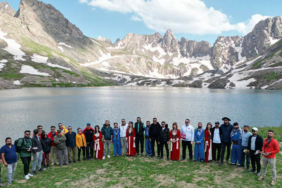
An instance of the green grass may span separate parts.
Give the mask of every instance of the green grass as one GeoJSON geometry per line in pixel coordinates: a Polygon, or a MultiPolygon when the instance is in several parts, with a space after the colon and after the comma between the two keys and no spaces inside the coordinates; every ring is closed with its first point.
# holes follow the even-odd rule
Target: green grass
{"type": "MultiPolygon", "coordinates": [[[[37,188],[46,187],[132,187],[208,187],[220,188],[225,187],[235,188],[250,187],[270,187],[271,175],[270,167],[268,165],[266,180],[261,182],[257,181],[258,177],[241,168],[234,167],[227,164],[220,166],[216,163],[205,163],[185,161],[184,162],[176,161],[170,161],[154,159],[147,157],[113,157],[113,149],[111,146],[111,158],[103,160],[95,160],[85,161],[61,168],[54,166],[32,178],[26,182],[23,175],[23,165],[19,160],[15,176],[16,181],[12,187],[39,187],[37,188]]],[[[266,128],[259,128],[259,135],[265,138],[269,129],[274,130],[276,139],[282,143],[282,127],[274,127],[266,128]]],[[[277,153],[276,168],[278,176],[276,186],[278,188],[282,187],[282,180],[281,176],[282,170],[282,155],[277,153]]],[[[2,182],[6,183],[6,170],[2,167],[2,182]]]]}
{"type": "Polygon", "coordinates": [[[271,67],[273,67],[282,66],[282,62],[277,62],[279,63],[276,63],[270,66],[271,67]]]}
{"type": "Polygon", "coordinates": [[[273,80],[277,80],[282,76],[281,73],[272,72],[270,73],[265,75],[264,77],[268,82],[273,80]]]}
{"type": "Polygon", "coordinates": [[[33,55],[35,53],[40,55],[44,55],[49,57],[50,58],[55,56],[52,54],[52,50],[48,47],[35,42],[32,40],[28,38],[24,37],[22,37],[22,45],[28,48],[29,48],[30,52],[27,52],[28,55],[33,55]]]}

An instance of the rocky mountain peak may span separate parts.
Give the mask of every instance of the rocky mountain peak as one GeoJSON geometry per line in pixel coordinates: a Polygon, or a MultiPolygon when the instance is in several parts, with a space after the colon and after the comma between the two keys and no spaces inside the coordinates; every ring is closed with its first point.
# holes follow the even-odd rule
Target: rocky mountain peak
{"type": "Polygon", "coordinates": [[[4,2],[0,2],[0,12],[2,12],[4,14],[8,14],[9,16],[13,16],[17,13],[16,12],[5,0],[4,2]]]}
{"type": "Polygon", "coordinates": [[[163,40],[161,46],[166,52],[177,52],[178,50],[178,40],[170,29],[168,29],[163,38],[163,40]]]}
{"type": "Polygon", "coordinates": [[[97,40],[110,44],[112,44],[112,42],[109,38],[105,38],[101,36],[99,36],[98,35],[97,40]]]}

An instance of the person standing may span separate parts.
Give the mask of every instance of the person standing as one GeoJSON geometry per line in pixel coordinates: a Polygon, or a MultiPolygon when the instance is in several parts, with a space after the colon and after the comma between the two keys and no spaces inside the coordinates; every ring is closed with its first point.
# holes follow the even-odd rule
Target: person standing
{"type": "Polygon", "coordinates": [[[245,152],[248,150],[248,145],[250,136],[252,136],[252,135],[249,131],[249,127],[248,125],[244,125],[244,128],[242,133],[242,137],[241,152],[241,163],[240,167],[245,167],[245,162],[246,164],[246,169],[249,170],[250,166],[250,156],[249,152],[245,152]]]}
{"type": "Polygon", "coordinates": [[[195,131],[194,138],[195,142],[195,146],[194,155],[195,161],[201,160],[199,161],[204,162],[205,158],[204,153],[204,144],[205,132],[202,128],[202,123],[200,122],[198,123],[198,127],[195,131]]]}
{"type": "Polygon", "coordinates": [[[175,121],[172,125],[172,130],[170,132],[171,149],[171,155],[170,159],[176,161],[180,160],[179,159],[180,153],[180,136],[181,138],[180,133],[181,135],[179,128],[178,130],[178,126],[176,122],[175,121]]]}
{"type": "Polygon", "coordinates": [[[130,121],[128,127],[126,137],[127,138],[128,156],[136,156],[136,148],[135,141],[136,137],[135,130],[133,127],[133,122],[130,121]]]}
{"type": "Polygon", "coordinates": [[[167,161],[169,161],[169,151],[168,146],[170,138],[170,132],[167,124],[163,121],[162,124],[162,129],[160,129],[158,137],[158,143],[160,146],[160,155],[159,159],[163,159],[163,146],[165,146],[167,157],[167,161]]]}
{"type": "Polygon", "coordinates": [[[150,126],[150,121],[148,121],[146,122],[145,133],[145,144],[146,156],[151,156],[152,154],[152,146],[150,140],[149,134],[150,126]]]}
{"type": "Polygon", "coordinates": [[[79,128],[77,129],[78,133],[76,136],[76,144],[78,151],[78,162],[80,162],[81,150],[83,153],[83,160],[87,159],[86,158],[85,151],[86,145],[87,147],[85,135],[83,133],[82,135],[82,130],[83,129],[79,128]]]}
{"type": "Polygon", "coordinates": [[[57,155],[59,159],[60,167],[64,166],[63,165],[63,156],[64,158],[64,163],[67,165],[69,165],[68,160],[68,156],[66,144],[66,139],[65,135],[62,135],[61,130],[57,130],[57,134],[54,138],[54,141],[56,145],[57,155]]]}
{"type": "Polygon", "coordinates": [[[155,157],[155,141],[157,145],[157,153],[159,159],[160,151],[160,147],[157,142],[158,142],[158,135],[160,128],[161,130],[161,126],[158,121],[157,123],[157,118],[153,118],[153,122],[150,127],[149,132],[149,136],[151,144],[152,149],[152,153],[151,157],[155,157]]]}
{"type": "Polygon", "coordinates": [[[33,175],[29,173],[30,164],[31,160],[32,146],[32,140],[30,138],[31,132],[28,130],[27,129],[24,133],[24,138],[19,139],[16,147],[19,148],[20,152],[20,156],[23,164],[24,166],[24,172],[25,178],[26,180],[30,179],[33,175]]]}
{"type": "Polygon", "coordinates": [[[17,158],[16,149],[15,145],[12,145],[12,139],[9,137],[8,136],[5,140],[5,142],[6,144],[2,147],[0,151],[2,160],[7,171],[7,177],[8,185],[12,185],[12,183],[14,180],[14,176],[17,165],[17,158]]]}
{"type": "Polygon", "coordinates": [[[215,128],[214,126],[211,130],[212,138],[211,136],[212,140],[212,153],[213,157],[212,157],[214,161],[218,162],[220,161],[221,151],[221,130],[219,126],[219,122],[215,122],[215,128]],[[216,154],[217,152],[217,156],[216,154]]]}
{"type": "Polygon", "coordinates": [[[190,120],[188,119],[185,120],[185,125],[182,126],[181,131],[182,149],[182,157],[181,161],[184,161],[186,158],[186,149],[188,146],[189,154],[190,161],[193,161],[193,152],[192,147],[194,139],[194,129],[192,125],[190,125],[190,120]]]}
{"type": "Polygon", "coordinates": [[[50,139],[45,131],[42,131],[41,136],[41,141],[40,139],[41,143],[43,152],[43,160],[42,162],[43,166],[43,170],[45,170],[49,168],[49,157],[51,149],[51,139],[50,139]]]}
{"type": "Polygon", "coordinates": [[[263,145],[263,140],[261,136],[259,135],[258,134],[258,130],[255,126],[252,130],[252,136],[249,137],[248,150],[250,154],[250,156],[252,167],[252,171],[251,169],[250,173],[254,173],[256,172],[258,176],[260,175],[261,163],[260,164],[261,156],[260,151],[262,151],[263,145]],[[257,167],[257,172],[256,169],[256,165],[257,167]]]}
{"type": "Polygon", "coordinates": [[[144,133],[145,127],[143,122],[142,122],[140,117],[137,117],[137,122],[136,122],[134,127],[136,132],[136,152],[137,152],[136,156],[140,155],[139,154],[139,142],[141,146],[141,156],[145,155],[143,154],[144,146],[144,133]]]}
{"type": "Polygon", "coordinates": [[[68,133],[68,131],[65,127],[65,125],[64,127],[62,123],[59,123],[58,126],[59,130],[61,130],[61,134],[64,135],[67,133],[68,133]]]}
{"type": "Polygon", "coordinates": [[[231,132],[231,142],[233,143],[232,147],[231,156],[231,165],[236,165],[236,163],[239,167],[241,164],[241,148],[242,136],[242,132],[237,122],[236,121],[233,125],[233,128],[231,132]]]}
{"type": "Polygon", "coordinates": [[[114,156],[120,156],[121,154],[121,148],[120,133],[120,128],[118,128],[118,123],[115,122],[114,124],[113,135],[113,144],[114,152],[114,156]]]}
{"type": "Polygon", "coordinates": [[[111,125],[110,127],[110,123],[109,120],[106,120],[104,125],[103,126],[102,130],[103,140],[103,159],[105,159],[105,155],[106,145],[107,147],[107,157],[110,158],[110,148],[112,141],[113,135],[113,131],[111,125]]]}
{"type": "Polygon", "coordinates": [[[76,133],[74,132],[73,131],[71,126],[69,126],[68,129],[68,133],[65,134],[66,139],[66,143],[68,154],[68,159],[70,165],[72,163],[70,162],[76,163],[76,133]],[[71,157],[71,152],[73,155],[72,159],[71,157]]]}
{"type": "Polygon", "coordinates": [[[102,160],[103,158],[103,149],[102,134],[98,125],[95,126],[94,141],[94,145],[95,155],[95,159],[99,159],[102,160]]]}
{"type": "Polygon", "coordinates": [[[205,132],[205,156],[206,162],[207,164],[210,160],[211,162],[213,158],[212,157],[212,140],[211,133],[212,125],[210,122],[208,123],[207,124],[205,132]]]}
{"type": "MultiPolygon", "coordinates": [[[[43,126],[42,125],[38,125],[37,128],[39,131],[39,137],[41,140],[41,135],[43,130],[43,126]]],[[[34,132],[32,136],[33,138],[34,136],[34,132]]]]}
{"type": "Polygon", "coordinates": [[[225,117],[221,119],[225,122],[220,126],[221,132],[220,130],[221,134],[221,163],[220,161],[219,165],[223,165],[223,161],[225,153],[226,147],[227,149],[226,163],[228,163],[230,155],[231,141],[230,135],[233,128],[233,127],[230,123],[231,119],[227,118],[229,117],[225,117]]]}
{"type": "Polygon", "coordinates": [[[276,170],[276,154],[280,151],[278,142],[275,138],[274,140],[274,133],[272,130],[268,130],[267,137],[264,141],[261,153],[263,154],[263,160],[262,158],[263,166],[262,175],[259,179],[261,182],[261,180],[265,180],[265,178],[267,166],[269,164],[271,168],[272,174],[272,179],[271,184],[273,187],[276,183],[276,177],[277,179],[276,170]]]}
{"type": "Polygon", "coordinates": [[[120,135],[121,145],[122,151],[121,155],[123,156],[126,152],[127,155],[127,147],[126,138],[126,134],[128,126],[126,123],[125,119],[122,119],[122,122],[120,126],[120,135]]]}
{"type": "Polygon", "coordinates": [[[51,153],[50,151],[51,159],[51,166],[55,165],[53,164],[57,164],[58,165],[59,164],[57,159],[58,159],[57,155],[56,154],[56,144],[54,142],[54,137],[57,135],[56,128],[55,126],[51,126],[51,132],[48,133],[48,136],[51,140],[51,153]]]}
{"type": "Polygon", "coordinates": [[[88,161],[91,158],[93,158],[94,152],[94,130],[95,129],[91,128],[91,124],[89,123],[87,123],[87,127],[83,130],[83,134],[85,135],[87,145],[86,148],[86,157],[88,161]]]}
{"type": "Polygon", "coordinates": [[[34,175],[38,174],[36,172],[36,167],[38,167],[38,172],[42,172],[43,171],[41,167],[43,156],[43,152],[41,142],[39,136],[39,130],[37,129],[36,128],[33,132],[35,136],[32,138],[32,142],[33,158],[32,169],[33,175],[34,175]]]}

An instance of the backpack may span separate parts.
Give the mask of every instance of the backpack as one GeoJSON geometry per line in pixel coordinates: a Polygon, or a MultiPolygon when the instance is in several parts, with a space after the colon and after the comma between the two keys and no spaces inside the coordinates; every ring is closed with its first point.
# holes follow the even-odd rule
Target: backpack
{"type": "Polygon", "coordinates": [[[24,143],[24,139],[23,138],[19,138],[19,139],[18,139],[14,141],[14,145],[16,146],[16,152],[19,153],[20,153],[21,149],[21,147],[22,147],[24,143]],[[22,143],[21,146],[18,146],[18,144],[19,140],[21,140],[22,139],[22,143]]]}

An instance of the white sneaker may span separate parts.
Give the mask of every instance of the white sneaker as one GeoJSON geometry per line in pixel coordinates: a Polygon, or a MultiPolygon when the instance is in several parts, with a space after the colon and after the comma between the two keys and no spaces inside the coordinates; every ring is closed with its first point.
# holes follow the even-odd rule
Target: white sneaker
{"type": "Polygon", "coordinates": [[[104,161],[105,157],[104,155],[102,159],[103,159],[104,161]]]}
{"type": "Polygon", "coordinates": [[[27,174],[25,177],[26,180],[29,180],[30,178],[27,174]]]}
{"type": "Polygon", "coordinates": [[[51,166],[55,165],[53,164],[55,163],[51,163],[51,166]]]}
{"type": "Polygon", "coordinates": [[[110,158],[110,155],[106,156],[109,158],[110,158]]]}
{"type": "Polygon", "coordinates": [[[29,173],[28,174],[27,176],[32,177],[33,177],[33,175],[29,173]]]}

